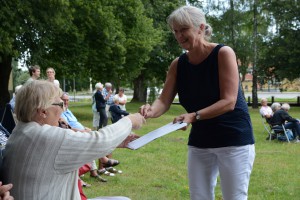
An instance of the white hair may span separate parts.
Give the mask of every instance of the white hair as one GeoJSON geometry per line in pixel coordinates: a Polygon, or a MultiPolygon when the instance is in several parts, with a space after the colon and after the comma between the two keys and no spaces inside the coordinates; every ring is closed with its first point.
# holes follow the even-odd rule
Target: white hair
{"type": "Polygon", "coordinates": [[[112,84],[108,82],[106,84],[105,82],[105,87],[112,87],[112,84]]]}
{"type": "Polygon", "coordinates": [[[103,89],[103,84],[102,84],[99,82],[95,84],[95,88],[98,89],[103,89]]]}
{"type": "Polygon", "coordinates": [[[290,109],[290,105],[287,103],[283,103],[285,104],[282,104],[281,108],[285,110],[285,111],[289,111],[290,109]]]}
{"type": "Polygon", "coordinates": [[[33,121],[34,117],[37,113],[37,109],[45,109],[51,106],[51,105],[55,100],[55,98],[60,98],[62,94],[62,90],[54,85],[53,83],[47,81],[41,80],[36,80],[24,85],[18,92],[16,96],[15,108],[15,112],[18,120],[24,122],[28,122],[33,121]]]}
{"type": "Polygon", "coordinates": [[[205,15],[204,14],[201,9],[198,8],[193,6],[182,6],[171,13],[167,19],[167,23],[172,30],[174,24],[177,24],[183,26],[191,27],[195,27],[199,28],[201,24],[205,24],[205,28],[204,39],[208,41],[210,38],[212,34],[212,28],[206,21],[205,15]]]}
{"type": "Polygon", "coordinates": [[[277,102],[274,102],[271,106],[272,111],[274,112],[280,109],[281,108],[281,104],[277,102]]]}

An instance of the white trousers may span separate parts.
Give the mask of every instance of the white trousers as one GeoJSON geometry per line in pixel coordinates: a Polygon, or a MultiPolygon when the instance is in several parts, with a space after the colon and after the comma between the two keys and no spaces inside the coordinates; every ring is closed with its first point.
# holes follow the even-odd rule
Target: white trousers
{"type": "Polygon", "coordinates": [[[111,115],[109,111],[110,105],[107,105],[106,103],[106,109],[105,107],[107,118],[111,118],[111,115]]]}
{"type": "Polygon", "coordinates": [[[99,112],[95,111],[93,111],[93,127],[98,127],[99,125],[100,116],[99,112]]]}
{"type": "Polygon", "coordinates": [[[217,182],[217,177],[220,173],[221,187],[223,196],[223,200],[246,200],[248,195],[248,188],[250,179],[250,175],[252,170],[255,156],[255,145],[244,145],[246,146],[231,147],[213,148],[203,149],[190,146],[188,148],[188,172],[190,196],[190,200],[214,200],[215,198],[214,189],[217,182]]]}

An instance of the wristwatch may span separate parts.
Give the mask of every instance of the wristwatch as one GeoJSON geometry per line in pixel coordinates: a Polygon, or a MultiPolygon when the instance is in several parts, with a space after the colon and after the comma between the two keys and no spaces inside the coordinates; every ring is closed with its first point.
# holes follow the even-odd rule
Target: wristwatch
{"type": "Polygon", "coordinates": [[[197,121],[200,121],[201,119],[199,111],[195,112],[196,116],[195,116],[197,121]]]}

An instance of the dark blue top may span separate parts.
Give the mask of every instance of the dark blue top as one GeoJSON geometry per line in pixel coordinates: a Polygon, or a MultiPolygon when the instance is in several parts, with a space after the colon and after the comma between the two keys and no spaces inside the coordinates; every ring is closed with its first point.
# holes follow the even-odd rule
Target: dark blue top
{"type": "Polygon", "coordinates": [[[100,109],[102,109],[106,107],[106,103],[104,98],[101,92],[102,91],[97,90],[97,91],[94,96],[95,98],[96,104],[96,108],[99,113],[100,109]]]}
{"type": "MultiPolygon", "coordinates": [[[[254,139],[251,121],[248,111],[248,107],[242,93],[240,85],[239,87],[237,97],[237,101],[234,110],[211,119],[200,120],[192,124],[191,132],[189,138],[188,145],[189,145],[201,148],[214,148],[232,146],[239,146],[251,144],[254,144],[254,139]]],[[[177,67],[177,89],[180,103],[189,113],[194,112],[207,107],[215,103],[220,100],[219,76],[218,67],[218,55],[219,49],[224,45],[217,45],[206,59],[199,64],[195,65],[189,63],[187,55],[185,53],[180,56],[177,67]]]]}
{"type": "Polygon", "coordinates": [[[129,113],[123,110],[121,110],[119,106],[115,104],[114,104],[110,106],[109,110],[111,114],[112,118],[112,122],[114,123],[121,119],[123,114],[125,116],[129,115],[129,113]]]}

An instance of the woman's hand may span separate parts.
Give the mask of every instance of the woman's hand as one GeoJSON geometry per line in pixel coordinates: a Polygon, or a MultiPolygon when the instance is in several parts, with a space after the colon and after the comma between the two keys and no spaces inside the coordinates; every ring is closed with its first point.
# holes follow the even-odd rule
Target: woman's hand
{"type": "Polygon", "coordinates": [[[173,123],[179,122],[183,122],[187,123],[187,126],[180,129],[181,130],[187,130],[189,124],[195,121],[195,113],[185,113],[187,114],[183,114],[178,116],[174,118],[173,123]]]}
{"type": "Polygon", "coordinates": [[[137,135],[132,133],[133,134],[131,134],[117,147],[120,148],[127,148],[128,143],[140,137],[140,136],[137,135]]]}
{"type": "Polygon", "coordinates": [[[132,129],[140,129],[145,122],[145,118],[140,114],[138,113],[134,113],[136,114],[131,114],[127,116],[131,121],[132,123],[132,129]]]}
{"type": "Polygon", "coordinates": [[[143,116],[144,116],[145,119],[153,117],[153,114],[151,109],[151,105],[149,104],[144,104],[146,105],[142,105],[139,109],[139,113],[143,116]]]}

